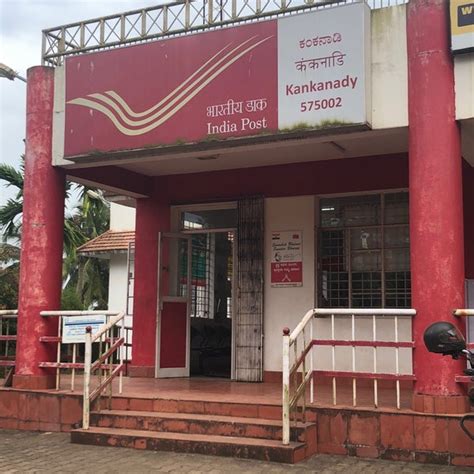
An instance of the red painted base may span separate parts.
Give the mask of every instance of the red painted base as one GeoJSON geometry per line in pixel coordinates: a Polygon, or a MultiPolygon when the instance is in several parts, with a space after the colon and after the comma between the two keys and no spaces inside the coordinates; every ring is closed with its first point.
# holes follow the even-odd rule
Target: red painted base
{"type": "Polygon", "coordinates": [[[43,390],[55,388],[56,384],[56,380],[54,375],[13,375],[13,387],[18,389],[37,390],[43,390]]]}
{"type": "Polygon", "coordinates": [[[135,366],[131,365],[128,367],[128,371],[127,375],[131,377],[135,377],[154,378],[155,376],[155,367],[153,366],[135,366]]]}
{"type": "Polygon", "coordinates": [[[0,389],[0,429],[13,429],[39,431],[69,432],[73,428],[80,426],[82,415],[82,396],[78,394],[76,395],[62,394],[57,392],[31,391],[11,389],[0,389]]]}
{"type": "MultiPolygon", "coordinates": [[[[347,408],[349,407],[308,407],[307,422],[316,423],[316,429],[306,441],[311,444],[311,452],[397,460],[465,466],[474,466],[474,455],[472,442],[461,429],[459,423],[462,416],[415,413],[409,410],[347,408]]],[[[137,429],[146,417],[160,418],[160,423],[175,423],[175,419],[194,417],[209,421],[212,417],[222,422],[222,417],[239,418],[241,424],[246,426],[255,422],[273,425],[269,420],[281,420],[280,385],[270,383],[263,395],[264,384],[258,386],[260,395],[252,395],[253,384],[244,385],[227,382],[227,388],[237,387],[237,392],[231,393],[211,392],[217,384],[213,381],[209,385],[207,391],[182,390],[190,381],[159,381],[165,389],[170,385],[175,386],[174,396],[169,390],[156,390],[156,383],[142,381],[142,394],[117,396],[112,399],[112,410],[120,410],[128,428],[137,429]],[[243,385],[248,397],[237,393],[243,385]]],[[[75,395],[53,392],[0,389],[0,428],[48,431],[69,431],[80,423],[82,414],[80,394],[75,395]]],[[[173,430],[178,431],[179,424],[174,424],[173,430]]],[[[220,428],[225,429],[227,425],[221,423],[220,428]]],[[[212,426],[206,422],[203,426],[212,426]]]]}
{"type": "Polygon", "coordinates": [[[412,407],[414,411],[421,413],[446,414],[464,414],[471,411],[471,405],[468,397],[464,396],[453,396],[449,397],[443,396],[436,396],[421,394],[414,394],[413,397],[412,407]]]}

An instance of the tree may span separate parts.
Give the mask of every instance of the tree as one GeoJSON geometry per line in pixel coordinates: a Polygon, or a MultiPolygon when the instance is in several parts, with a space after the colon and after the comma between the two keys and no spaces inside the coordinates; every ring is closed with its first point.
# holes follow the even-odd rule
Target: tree
{"type": "Polygon", "coordinates": [[[17,308],[18,304],[19,265],[20,249],[16,246],[5,243],[0,243],[0,309],[12,309],[17,308]]]}
{"type": "MultiPolygon", "coordinates": [[[[106,309],[108,300],[108,262],[102,259],[77,255],[75,249],[65,258],[64,272],[69,278],[65,289],[75,288],[75,293],[79,295],[85,307],[94,307],[98,309],[106,309]]],[[[79,200],[81,204],[77,208],[77,213],[73,218],[82,235],[87,237],[86,241],[92,239],[108,230],[110,219],[110,209],[101,192],[82,187],[79,200]]]]}
{"type": "MultiPolygon", "coordinates": [[[[102,260],[77,255],[77,249],[80,245],[108,230],[110,216],[109,207],[101,192],[76,185],[76,189],[79,194],[80,204],[71,209],[66,205],[67,213],[64,224],[64,243],[63,284],[64,292],[63,305],[70,306],[75,302],[80,301],[82,308],[95,307],[102,309],[107,306],[108,280],[108,265],[102,260]]],[[[6,186],[16,188],[16,194],[14,198],[10,198],[0,209],[0,229],[4,243],[1,245],[5,252],[13,250],[9,247],[18,248],[6,242],[21,241],[21,226],[23,207],[24,169],[24,157],[22,156],[21,164],[19,170],[7,164],[0,164],[0,180],[4,181],[6,186]]],[[[16,292],[12,289],[12,294],[8,301],[10,308],[15,308],[17,303],[18,265],[18,260],[16,266],[9,269],[3,267],[0,276],[5,285],[5,295],[9,294],[9,287],[16,288],[16,292]]],[[[72,184],[67,182],[65,200],[68,201],[72,188],[72,184]]],[[[0,252],[0,265],[2,261],[0,252]]]]}
{"type": "MultiPolygon", "coordinates": [[[[0,228],[2,232],[2,237],[4,242],[13,239],[20,239],[21,235],[21,227],[23,208],[24,170],[24,155],[22,155],[19,171],[12,166],[7,164],[0,164],[0,180],[5,182],[5,186],[16,188],[16,193],[15,198],[11,198],[7,200],[6,204],[0,207],[0,228]]],[[[79,231],[74,222],[70,217],[66,217],[64,228],[64,247],[66,254],[73,252],[75,248],[83,244],[87,238],[79,231]]],[[[69,198],[71,188],[71,184],[67,182],[65,200],[69,198]]]]}

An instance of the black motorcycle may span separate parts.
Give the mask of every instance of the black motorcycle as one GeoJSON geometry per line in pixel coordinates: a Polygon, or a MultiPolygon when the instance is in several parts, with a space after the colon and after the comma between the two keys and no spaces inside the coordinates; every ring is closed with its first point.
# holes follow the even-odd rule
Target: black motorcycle
{"type": "MultiPolygon", "coordinates": [[[[429,352],[450,356],[454,359],[458,359],[463,356],[468,360],[470,367],[464,370],[465,374],[474,378],[474,352],[467,349],[466,342],[464,338],[457,328],[452,323],[441,321],[431,325],[424,331],[424,343],[429,352]]],[[[474,421],[474,414],[464,415],[460,422],[461,427],[466,434],[474,441],[474,434],[470,432],[465,422],[474,421]]]]}

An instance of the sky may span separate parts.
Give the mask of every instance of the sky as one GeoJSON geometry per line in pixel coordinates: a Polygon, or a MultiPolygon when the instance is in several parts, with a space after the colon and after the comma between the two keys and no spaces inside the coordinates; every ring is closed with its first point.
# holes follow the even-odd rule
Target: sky
{"type": "MultiPolygon", "coordinates": [[[[162,0],[0,0],[0,63],[4,63],[26,78],[27,68],[41,64],[41,31],[47,28],[54,27],[69,23],[159,4],[168,3],[162,0]]],[[[26,84],[19,80],[11,81],[0,77],[0,162],[9,164],[18,167],[21,154],[24,152],[26,84]]],[[[0,206],[14,194],[0,182],[0,206]]]]}

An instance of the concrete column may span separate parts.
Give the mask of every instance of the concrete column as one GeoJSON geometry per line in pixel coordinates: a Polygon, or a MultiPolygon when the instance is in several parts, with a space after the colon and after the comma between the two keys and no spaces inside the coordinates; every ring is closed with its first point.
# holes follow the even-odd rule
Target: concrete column
{"type": "Polygon", "coordinates": [[[52,127],[54,88],[54,69],[47,67],[34,67],[28,70],[27,83],[27,108],[25,168],[20,270],[18,333],[16,360],[16,373],[13,380],[13,387],[35,389],[54,387],[54,374],[50,371],[38,368],[39,362],[56,361],[56,344],[39,342],[40,336],[57,335],[57,318],[41,318],[40,311],[59,309],[61,296],[65,184],[65,177],[63,171],[52,166],[52,127]]]}
{"type": "Polygon", "coordinates": [[[419,411],[462,412],[467,408],[464,387],[455,382],[455,374],[461,374],[465,365],[463,361],[454,361],[450,358],[428,353],[423,344],[423,331],[433,322],[442,320],[454,323],[464,331],[464,323],[452,316],[452,309],[464,306],[464,257],[462,171],[460,132],[455,119],[454,80],[454,67],[449,47],[449,21],[448,2],[444,0],[411,0],[407,6],[407,30],[409,97],[409,173],[412,305],[418,312],[413,324],[414,339],[416,344],[414,355],[414,369],[417,380],[415,384],[414,408],[419,411]]]}
{"type": "Polygon", "coordinates": [[[157,301],[158,249],[158,235],[160,231],[165,232],[170,229],[170,209],[169,204],[154,198],[137,199],[136,213],[135,248],[135,273],[133,317],[133,338],[132,363],[129,369],[130,376],[145,377],[154,377],[155,370],[157,301]]]}

